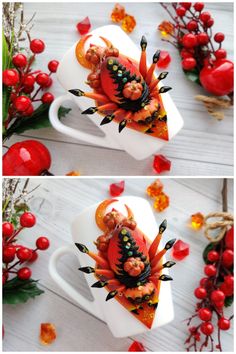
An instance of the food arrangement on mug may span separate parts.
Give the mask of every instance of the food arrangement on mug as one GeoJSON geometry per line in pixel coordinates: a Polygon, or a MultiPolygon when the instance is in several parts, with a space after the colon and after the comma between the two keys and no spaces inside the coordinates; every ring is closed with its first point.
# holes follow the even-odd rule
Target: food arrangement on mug
{"type": "MultiPolygon", "coordinates": [[[[171,161],[168,167],[161,168],[167,159],[162,154],[156,154],[163,144],[171,139],[169,132],[175,124],[175,135],[182,127],[181,117],[178,123],[170,120],[169,114],[178,117],[177,111],[171,112],[169,100],[164,100],[163,94],[171,89],[169,86],[163,86],[162,82],[169,72],[163,71],[156,76],[155,72],[156,68],[166,70],[171,60],[170,56],[167,52],[160,49],[153,55],[152,63],[148,68],[146,54],[147,39],[143,36],[140,43],[141,54],[138,62],[126,54],[127,49],[116,46],[104,35],[99,36],[105,45],[94,44],[90,41],[93,34],[88,34],[92,26],[89,18],[87,17],[77,24],[77,29],[82,36],[75,47],[75,55],[79,64],[85,70],[87,78],[86,82],[92,91],[83,90],[79,87],[69,87],[69,92],[76,97],[85,97],[93,100],[95,104],[81,112],[85,115],[92,115],[96,113],[103,117],[99,123],[102,128],[107,125],[118,125],[117,134],[123,135],[123,130],[132,130],[155,139],[157,146],[156,151],[152,151],[149,155],[155,154],[153,168],[156,173],[160,173],[171,170],[171,161]],[[85,50],[88,40],[91,44],[85,50]]],[[[30,39],[29,24],[24,23],[22,5],[6,5],[3,12],[4,20],[3,53],[3,140],[7,139],[14,134],[19,134],[29,129],[37,129],[50,126],[48,115],[50,107],[54,99],[53,95],[46,90],[53,84],[51,74],[56,72],[60,63],[56,60],[51,60],[48,65],[49,73],[32,68],[36,56],[44,51],[45,43],[40,39],[30,39]],[[20,18],[22,22],[21,31],[17,31],[11,18],[20,18]],[[25,47],[23,53],[19,44],[26,36],[29,40],[29,48],[25,47]]],[[[218,97],[200,95],[196,98],[202,100],[210,114],[219,120],[223,118],[223,112],[218,110],[232,105],[233,85],[233,63],[227,58],[227,52],[221,47],[225,37],[223,33],[219,32],[212,35],[212,28],[214,20],[209,12],[205,10],[205,3],[182,3],[168,4],[160,3],[171,17],[171,21],[166,20],[159,24],[158,29],[162,36],[162,40],[172,43],[178,50],[182,58],[182,68],[189,79],[201,85],[207,93],[218,97]],[[214,49],[213,38],[218,47],[214,49]]],[[[50,153],[42,143],[30,140],[15,144],[4,154],[3,163],[3,175],[46,175],[51,165],[50,153]],[[21,153],[22,149],[26,150],[30,158],[26,161],[21,153]]],[[[121,23],[121,28],[128,34],[132,32],[137,24],[133,15],[127,14],[123,5],[116,4],[110,16],[112,21],[117,24],[121,23]]],[[[71,110],[61,107],[58,111],[58,121],[71,110]]],[[[78,171],[73,171],[67,175],[79,175],[78,171]]],[[[125,139],[121,137],[119,142],[125,139]]]]}
{"type": "Polygon", "coordinates": [[[95,288],[101,288],[105,287],[108,292],[106,299],[107,302],[114,298],[141,322],[150,329],[154,320],[156,310],[158,306],[160,289],[162,281],[169,281],[173,279],[170,276],[162,273],[163,269],[172,267],[176,263],[172,261],[162,262],[164,254],[174,245],[176,239],[172,239],[166,243],[163,249],[159,251],[159,247],[162,235],[168,225],[166,219],[161,223],[158,234],[152,243],[137,226],[132,210],[126,204],[127,214],[127,218],[114,208],[109,212],[106,211],[108,206],[117,201],[112,199],[104,201],[97,207],[95,217],[97,226],[104,233],[96,239],[95,243],[98,253],[93,253],[84,245],[80,243],[74,243],[80,252],[88,254],[91,258],[95,260],[95,267],[82,267],[78,269],[87,274],[93,273],[98,280],[91,286],[95,288]]]}
{"type": "Polygon", "coordinates": [[[154,75],[155,68],[160,56],[160,49],[153,55],[153,64],[147,69],[146,55],[147,39],[143,36],[140,43],[141,51],[141,56],[138,64],[130,58],[119,52],[110,41],[105,38],[100,36],[107,46],[91,45],[85,53],[84,48],[86,40],[92,35],[87,35],[80,40],[76,47],[76,55],[77,59],[82,66],[91,71],[87,78],[87,82],[94,92],[84,92],[79,89],[70,88],[69,92],[78,97],[84,96],[95,100],[96,106],[84,110],[81,114],[93,114],[97,112],[104,116],[100,124],[102,125],[114,122],[118,123],[118,130],[120,134],[125,127],[137,130],[141,132],[161,139],[168,140],[167,115],[162,103],[161,94],[171,90],[169,86],[158,87],[159,82],[167,77],[168,72],[162,72],[157,79],[154,75]]]}

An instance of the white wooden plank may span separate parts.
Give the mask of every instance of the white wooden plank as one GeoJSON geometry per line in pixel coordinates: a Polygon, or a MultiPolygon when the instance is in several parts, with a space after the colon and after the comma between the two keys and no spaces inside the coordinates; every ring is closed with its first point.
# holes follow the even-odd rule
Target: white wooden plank
{"type": "Polygon", "coordinates": [[[30,352],[37,351],[51,352],[72,351],[76,352],[85,351],[126,351],[132,341],[129,338],[119,339],[114,338],[105,324],[80,309],[49,290],[45,289],[45,294],[41,295],[38,299],[29,301],[28,303],[15,306],[4,305],[3,320],[5,331],[5,337],[3,343],[4,351],[30,352]],[[39,339],[40,324],[50,322],[56,326],[57,334],[57,338],[53,344],[49,346],[44,346],[40,344],[39,339]]]}

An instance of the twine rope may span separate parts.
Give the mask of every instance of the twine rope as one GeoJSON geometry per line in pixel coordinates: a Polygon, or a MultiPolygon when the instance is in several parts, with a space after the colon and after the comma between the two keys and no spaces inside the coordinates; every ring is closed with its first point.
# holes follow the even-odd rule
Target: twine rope
{"type": "Polygon", "coordinates": [[[224,236],[229,227],[233,226],[234,222],[234,218],[232,214],[227,212],[213,212],[208,214],[205,218],[205,227],[204,234],[205,236],[210,242],[215,243],[220,241],[224,236]],[[209,231],[214,230],[219,228],[219,234],[215,237],[213,237],[209,231]],[[221,218],[221,220],[218,220],[214,222],[211,222],[207,223],[206,221],[212,218],[221,218]]]}

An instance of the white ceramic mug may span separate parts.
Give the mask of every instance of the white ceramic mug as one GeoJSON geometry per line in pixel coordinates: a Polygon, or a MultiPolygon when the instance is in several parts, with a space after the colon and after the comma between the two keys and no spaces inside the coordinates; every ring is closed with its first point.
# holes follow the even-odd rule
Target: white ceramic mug
{"type": "MultiPolygon", "coordinates": [[[[136,159],[139,160],[145,159],[158,151],[168,142],[164,140],[150,136],[128,128],[119,133],[117,124],[113,123],[100,126],[101,116],[96,113],[85,118],[90,119],[104,132],[105,136],[100,137],[80,131],[79,127],[76,129],[66,126],[58,119],[58,111],[60,106],[67,100],[73,100],[82,111],[94,105],[94,101],[85,97],[76,97],[69,93],[66,94],[55,99],[50,108],[49,116],[51,123],[56,130],[73,138],[97,145],[117,149],[124,150],[136,159]]],[[[89,71],[80,65],[77,60],[75,54],[75,49],[77,42],[75,45],[69,49],[60,62],[57,72],[58,79],[66,91],[79,88],[84,91],[91,91],[90,87],[84,82],[86,82],[89,71]]],[[[121,29],[117,26],[113,25],[108,25],[97,29],[91,32],[92,36],[87,40],[85,48],[88,48],[90,43],[96,44],[104,46],[104,42],[98,37],[101,36],[105,37],[112,42],[114,46],[118,48],[120,52],[138,61],[139,61],[141,49],[136,46],[128,35],[121,29]]],[[[167,115],[167,119],[169,136],[169,141],[179,132],[183,125],[183,120],[168,92],[161,95],[167,115]]],[[[160,87],[163,85],[160,82],[160,87]]]]}
{"type": "MultiPolygon", "coordinates": [[[[139,321],[120,304],[114,299],[106,302],[107,291],[104,289],[90,288],[95,301],[90,301],[71,286],[57,271],[57,261],[64,255],[70,253],[77,255],[81,266],[90,266],[94,267],[94,261],[86,254],[81,253],[73,244],[56,250],[50,258],[49,269],[50,274],[56,283],[72,298],[82,307],[100,319],[106,322],[112,333],[116,337],[125,337],[142,333],[148,331],[147,327],[139,321]]],[[[145,199],[136,197],[120,197],[118,201],[110,205],[106,210],[110,211],[114,208],[126,215],[127,212],[124,205],[125,203],[132,209],[136,221],[139,228],[153,241],[158,232],[159,227],[156,223],[150,204],[145,199]]],[[[97,226],[95,220],[95,213],[99,203],[86,209],[76,217],[71,227],[73,243],[81,243],[85,245],[92,251],[97,251],[93,241],[101,234],[101,230],[97,226]]],[[[152,327],[152,329],[162,326],[173,320],[174,314],[170,282],[162,282],[160,290],[159,301],[152,327]]],[[[85,274],[86,281],[90,287],[96,280],[93,274],[85,274]]],[[[169,274],[166,268],[164,274],[169,274]]],[[[168,234],[168,228],[165,233],[168,234]]]]}

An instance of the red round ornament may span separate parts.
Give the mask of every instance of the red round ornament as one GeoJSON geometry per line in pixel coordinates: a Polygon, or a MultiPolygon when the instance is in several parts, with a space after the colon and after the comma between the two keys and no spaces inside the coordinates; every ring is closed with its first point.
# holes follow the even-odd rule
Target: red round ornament
{"type": "Polygon", "coordinates": [[[47,148],[41,143],[37,141],[33,140],[28,140],[16,143],[11,146],[8,151],[4,154],[3,159],[3,176],[36,176],[40,175],[49,169],[51,164],[51,159],[50,154],[47,148]]]}

